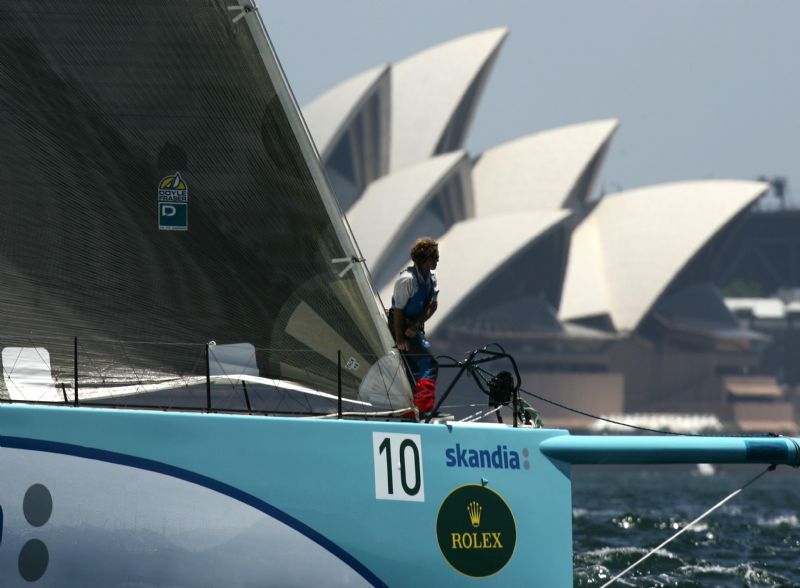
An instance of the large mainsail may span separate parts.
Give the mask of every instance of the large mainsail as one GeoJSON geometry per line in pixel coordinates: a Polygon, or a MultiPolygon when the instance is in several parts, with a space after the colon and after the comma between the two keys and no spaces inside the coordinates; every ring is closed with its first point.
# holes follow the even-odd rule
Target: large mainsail
{"type": "Polygon", "coordinates": [[[186,0],[150,3],[100,0],[24,0],[0,6],[0,346],[4,354],[0,393],[9,394],[16,357],[49,365],[55,384],[72,382],[76,355],[82,384],[144,384],[177,376],[201,376],[207,368],[201,357],[208,341],[242,353],[224,363],[229,371],[285,380],[336,392],[337,354],[341,352],[344,396],[392,407],[409,406],[410,393],[383,323],[382,312],[348,233],[256,11],[247,1],[238,6],[230,0],[186,0]]]}

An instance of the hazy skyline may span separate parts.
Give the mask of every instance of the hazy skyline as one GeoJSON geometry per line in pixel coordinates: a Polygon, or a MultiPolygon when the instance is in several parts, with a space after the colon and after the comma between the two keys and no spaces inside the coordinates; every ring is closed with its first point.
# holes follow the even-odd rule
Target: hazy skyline
{"type": "Polygon", "coordinates": [[[761,175],[787,177],[791,199],[800,202],[800,174],[797,143],[800,136],[800,77],[796,72],[800,45],[795,29],[800,19],[800,2],[785,0],[762,2],[739,0],[675,0],[655,3],[626,0],[537,2],[520,0],[473,4],[454,0],[390,2],[378,0],[300,0],[291,3],[263,2],[262,15],[301,107],[332,86],[374,65],[392,62],[456,37],[498,26],[508,26],[511,32],[499,54],[465,144],[473,155],[515,138],[559,126],[604,118],[616,118],[621,121],[598,182],[597,190],[614,191],[670,181],[710,178],[754,179],[761,175]]]}

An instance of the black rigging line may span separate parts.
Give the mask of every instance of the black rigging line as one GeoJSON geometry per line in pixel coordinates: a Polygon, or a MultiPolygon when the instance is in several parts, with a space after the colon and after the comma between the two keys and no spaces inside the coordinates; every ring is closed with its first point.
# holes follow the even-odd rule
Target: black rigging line
{"type": "Polygon", "coordinates": [[[689,433],[684,433],[666,430],[653,429],[619,421],[590,413],[573,408],[520,388],[520,392],[548,403],[578,414],[602,421],[621,426],[652,433],[679,436],[705,436],[701,434],[689,433]]]}
{"type": "MultiPolygon", "coordinates": [[[[701,433],[678,432],[667,430],[662,430],[640,426],[597,415],[571,407],[548,398],[526,390],[520,387],[519,391],[529,396],[571,412],[594,419],[610,423],[616,425],[640,431],[665,435],[699,437],[715,436],[734,437],[777,437],[781,436],[771,432],[767,433],[729,434],[728,435],[716,433],[712,435],[701,433]]],[[[479,366],[473,366],[473,370],[476,375],[479,373],[483,377],[485,382],[486,374],[493,377],[494,375],[489,371],[479,366]]],[[[798,454],[800,462],[800,444],[798,444],[798,454]]]]}
{"type": "MultiPolygon", "coordinates": [[[[680,436],[704,436],[704,435],[692,433],[683,433],[666,430],[662,430],[639,426],[611,419],[583,411],[555,401],[526,390],[520,387],[518,391],[527,395],[571,412],[594,419],[629,428],[646,432],[669,435],[680,436]]],[[[494,375],[489,371],[479,366],[473,366],[473,370],[481,375],[486,382],[486,375],[493,377],[494,375]]]]}

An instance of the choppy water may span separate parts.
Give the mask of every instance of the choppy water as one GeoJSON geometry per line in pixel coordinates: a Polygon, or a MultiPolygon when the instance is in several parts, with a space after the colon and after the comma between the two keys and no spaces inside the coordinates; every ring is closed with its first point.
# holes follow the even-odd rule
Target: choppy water
{"type": "MultiPolygon", "coordinates": [[[[660,587],[665,586],[698,587],[800,587],[800,470],[783,467],[758,481],[620,580],[612,586],[660,587]]],[[[613,468],[583,472],[577,467],[573,472],[574,583],[576,587],[600,586],[762,470],[760,466],[751,470],[721,471],[710,478],[685,469],[652,469],[636,471],[613,468]]]]}

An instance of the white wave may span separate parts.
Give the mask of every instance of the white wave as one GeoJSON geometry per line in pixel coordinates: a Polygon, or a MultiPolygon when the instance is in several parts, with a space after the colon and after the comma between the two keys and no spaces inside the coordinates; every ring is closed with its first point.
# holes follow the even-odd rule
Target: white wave
{"type": "MultiPolygon", "coordinates": [[[[630,554],[637,555],[643,555],[650,551],[650,548],[628,546],[626,547],[605,547],[588,551],[584,553],[587,556],[597,557],[599,559],[604,559],[614,555],[622,554],[626,555],[630,554]]],[[[674,560],[681,560],[680,556],[662,548],[656,553],[659,556],[674,560]]]]}
{"type": "Polygon", "coordinates": [[[730,576],[738,576],[741,568],[741,564],[736,566],[708,565],[698,564],[700,565],[692,565],[682,566],[680,569],[681,573],[691,575],[716,574],[730,576]]]}
{"type": "Polygon", "coordinates": [[[746,581],[748,586],[774,586],[777,580],[788,581],[781,576],[753,566],[750,562],[744,562],[731,566],[726,566],[715,564],[708,564],[688,565],[682,566],[679,570],[680,574],[689,577],[696,577],[706,575],[715,575],[728,576],[742,579],[746,581]]]}
{"type": "Polygon", "coordinates": [[[769,518],[762,518],[760,517],[756,520],[759,526],[771,528],[778,527],[800,528],[800,520],[796,514],[784,514],[769,518]]]}

